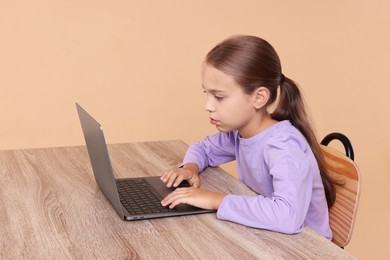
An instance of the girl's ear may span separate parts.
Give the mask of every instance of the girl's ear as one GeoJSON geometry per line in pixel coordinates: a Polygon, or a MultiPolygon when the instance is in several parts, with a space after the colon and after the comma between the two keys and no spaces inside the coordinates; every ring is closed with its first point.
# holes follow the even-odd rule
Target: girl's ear
{"type": "Polygon", "coordinates": [[[270,91],[265,87],[258,87],[260,88],[256,89],[254,93],[253,92],[254,101],[253,105],[255,109],[260,109],[267,105],[268,101],[270,97],[270,91]]]}

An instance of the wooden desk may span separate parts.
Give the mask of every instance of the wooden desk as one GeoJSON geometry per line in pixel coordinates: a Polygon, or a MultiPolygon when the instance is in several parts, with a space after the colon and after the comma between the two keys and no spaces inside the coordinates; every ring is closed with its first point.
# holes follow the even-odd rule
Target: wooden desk
{"type": "MultiPolygon", "coordinates": [[[[225,221],[217,220],[215,214],[211,214],[128,222],[122,221],[99,190],[94,180],[86,148],[82,146],[19,150],[0,151],[0,259],[168,259],[341,259],[353,259],[354,257],[308,228],[298,235],[287,235],[274,232],[246,227],[225,221]]],[[[179,164],[188,146],[180,141],[152,142],[108,145],[115,173],[119,177],[154,175],[160,175],[163,170],[179,164]]],[[[216,190],[238,194],[253,194],[250,190],[219,168],[209,168],[201,175],[203,187],[216,190]]]]}

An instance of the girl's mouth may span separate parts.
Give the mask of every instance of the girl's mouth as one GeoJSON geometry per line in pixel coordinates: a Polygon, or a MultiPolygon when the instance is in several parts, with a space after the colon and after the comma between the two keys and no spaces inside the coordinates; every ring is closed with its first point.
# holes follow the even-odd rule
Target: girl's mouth
{"type": "Polygon", "coordinates": [[[210,123],[213,125],[218,125],[219,123],[219,121],[214,119],[210,117],[210,123]]]}

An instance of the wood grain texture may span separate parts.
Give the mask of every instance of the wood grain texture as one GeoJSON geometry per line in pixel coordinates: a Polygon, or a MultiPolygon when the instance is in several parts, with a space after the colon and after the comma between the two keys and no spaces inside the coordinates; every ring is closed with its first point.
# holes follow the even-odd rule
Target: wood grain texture
{"type": "MultiPolygon", "coordinates": [[[[264,230],[251,228],[217,219],[215,214],[210,214],[146,220],[131,222],[122,221],[97,187],[85,147],[61,147],[38,149],[0,151],[0,239],[0,259],[7,259],[354,259],[354,257],[308,228],[296,235],[287,235],[264,230]]],[[[160,175],[166,168],[175,167],[179,164],[188,146],[180,141],[163,141],[155,142],[108,145],[114,170],[118,177],[160,175]]],[[[201,175],[202,185],[209,189],[239,194],[255,194],[249,189],[219,168],[208,168],[201,175]]]]}
{"type": "Polygon", "coordinates": [[[349,242],[352,236],[353,229],[358,207],[360,197],[361,177],[358,167],[353,161],[343,154],[333,149],[326,146],[321,146],[327,165],[327,169],[329,174],[340,182],[340,185],[336,185],[336,200],[329,212],[330,225],[333,233],[333,242],[341,247],[345,247],[349,242]]]}

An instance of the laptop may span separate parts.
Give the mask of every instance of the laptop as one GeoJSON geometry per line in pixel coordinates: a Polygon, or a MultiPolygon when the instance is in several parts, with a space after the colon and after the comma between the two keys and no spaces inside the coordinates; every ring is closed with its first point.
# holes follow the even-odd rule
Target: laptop
{"type": "MultiPolygon", "coordinates": [[[[148,219],[166,217],[189,215],[215,212],[215,210],[208,210],[195,207],[185,204],[181,204],[172,209],[161,206],[161,200],[168,194],[174,190],[174,188],[167,188],[165,184],[160,180],[160,176],[133,178],[123,178],[117,179],[115,178],[108,151],[101,125],[91,116],[77,103],[76,104],[78,113],[87,148],[95,179],[101,191],[106,197],[121,219],[130,221],[135,220],[148,219]]],[[[190,185],[184,181],[179,187],[187,187],[190,185]]]]}

